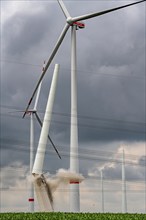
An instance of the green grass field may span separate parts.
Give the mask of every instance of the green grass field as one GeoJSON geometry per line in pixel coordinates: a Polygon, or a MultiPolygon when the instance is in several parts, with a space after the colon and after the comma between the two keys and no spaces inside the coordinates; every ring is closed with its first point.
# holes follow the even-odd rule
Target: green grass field
{"type": "Polygon", "coordinates": [[[78,213],[80,214],[73,213],[69,213],[53,212],[51,213],[11,213],[1,213],[0,216],[0,220],[40,220],[83,220],[81,219],[86,220],[146,220],[146,214],[124,214],[116,213],[118,214],[106,213],[105,214],[99,213],[78,213]]]}

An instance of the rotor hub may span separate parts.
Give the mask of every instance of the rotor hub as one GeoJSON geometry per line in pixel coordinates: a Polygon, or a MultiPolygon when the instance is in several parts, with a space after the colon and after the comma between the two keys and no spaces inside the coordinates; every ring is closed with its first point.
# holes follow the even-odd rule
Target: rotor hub
{"type": "Polygon", "coordinates": [[[72,25],[73,21],[72,22],[72,17],[68,17],[66,21],[67,21],[68,24],[72,25]]]}
{"type": "Polygon", "coordinates": [[[36,110],[34,109],[30,109],[26,111],[26,114],[32,114],[36,113],[36,110]]]}
{"type": "Polygon", "coordinates": [[[85,28],[85,23],[84,22],[76,21],[74,23],[72,17],[68,17],[66,21],[68,21],[66,22],[72,26],[75,25],[76,27],[81,29],[84,28],[85,28]]]}

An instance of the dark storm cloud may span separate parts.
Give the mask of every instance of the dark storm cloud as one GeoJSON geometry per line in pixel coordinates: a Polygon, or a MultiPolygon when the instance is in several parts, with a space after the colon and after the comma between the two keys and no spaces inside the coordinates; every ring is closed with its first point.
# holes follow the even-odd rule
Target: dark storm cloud
{"type": "Polygon", "coordinates": [[[21,14],[23,13],[15,15],[14,15],[11,20],[7,22],[4,28],[5,28],[4,34],[5,38],[5,40],[7,43],[6,47],[8,51],[6,51],[6,53],[10,53],[10,55],[13,55],[26,53],[26,51],[30,48],[30,44],[32,48],[35,44],[39,44],[43,36],[45,28],[46,28],[45,17],[40,17],[37,13],[34,17],[34,15],[29,15],[29,19],[26,14],[21,14]],[[10,39],[11,37],[11,41],[10,39]]]}
{"type": "Polygon", "coordinates": [[[48,11],[51,16],[51,12],[49,8],[47,3],[45,8],[35,12],[35,5],[36,4],[32,5],[34,8],[34,13],[33,10],[26,12],[17,12],[8,19],[5,23],[2,29],[3,43],[5,45],[4,50],[4,56],[25,56],[29,51],[33,49],[35,50],[36,45],[38,45],[39,46],[42,40],[45,36],[46,32],[50,31],[50,27],[48,24],[47,13],[48,11]]]}
{"type": "MultiPolygon", "coordinates": [[[[97,19],[86,21],[86,29],[77,31],[78,93],[79,135],[79,140],[83,143],[90,141],[134,140],[144,140],[145,97],[145,85],[144,81],[145,69],[145,33],[144,18],[145,20],[144,8],[141,3],[141,6],[136,6],[132,9],[121,10],[119,13],[110,14],[97,19]],[[131,12],[135,10],[135,15],[131,12]]],[[[9,18],[3,25],[2,39],[3,45],[2,55],[17,61],[27,61],[28,63],[41,64],[45,58],[48,58],[65,21],[64,16],[56,3],[44,2],[37,2],[41,5],[41,10],[34,12],[25,12],[19,11],[9,18]]],[[[54,64],[56,62],[61,64],[60,73],[55,103],[54,112],[59,113],[53,115],[53,120],[57,122],[52,123],[52,134],[53,138],[58,145],[69,145],[70,99],[70,33],[68,33],[55,58],[52,65],[45,78],[40,98],[39,109],[44,112],[54,64]],[[64,117],[60,113],[65,113],[64,117]]],[[[3,63],[2,70],[2,104],[9,106],[7,110],[20,109],[24,109],[42,70],[40,66],[18,65],[7,63],[3,63]]],[[[110,7],[113,3],[102,2],[104,3],[93,1],[91,5],[88,1],[84,6],[78,2],[78,7],[74,8],[74,2],[65,2],[73,16],[85,13],[110,7]]],[[[3,125],[3,129],[7,135],[11,137],[13,143],[16,141],[19,127],[27,133],[26,138],[29,136],[29,126],[25,122],[19,123],[16,117],[14,121],[6,119],[3,125]]],[[[24,132],[19,132],[19,140],[25,140],[24,132]]],[[[32,2],[33,11],[35,11],[35,2],[32,2]]]]}

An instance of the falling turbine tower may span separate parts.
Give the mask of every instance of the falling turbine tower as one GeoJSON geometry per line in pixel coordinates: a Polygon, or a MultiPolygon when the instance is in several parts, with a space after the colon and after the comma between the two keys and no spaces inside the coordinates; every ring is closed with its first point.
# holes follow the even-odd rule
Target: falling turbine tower
{"type": "MultiPolygon", "coordinates": [[[[109,9],[102,11],[75,17],[71,17],[69,13],[62,0],[58,0],[58,2],[64,14],[66,19],[66,23],[54,47],[42,74],[35,88],[26,108],[26,110],[23,116],[24,117],[36,93],[37,89],[43,78],[45,74],[60,46],[69,28],[71,28],[71,120],[70,141],[70,170],[73,172],[78,173],[79,171],[78,150],[78,130],[77,109],[77,83],[76,62],[76,31],[81,28],[85,28],[85,24],[81,21],[104,15],[112,12],[118,10],[134,5],[140,3],[144,2],[146,0],[139,1],[110,9],[109,9]]],[[[80,210],[80,206],[79,185],[79,181],[70,181],[70,211],[73,212],[79,212],[80,210]]],[[[41,172],[42,170],[43,169],[39,170],[41,172]]],[[[36,166],[36,161],[35,164],[36,166]]]]}
{"type": "Polygon", "coordinates": [[[51,119],[53,107],[55,96],[56,89],[58,77],[59,66],[57,63],[55,66],[52,82],[49,95],[48,97],[48,101],[46,107],[46,109],[43,121],[37,150],[35,158],[33,167],[32,172],[34,179],[34,184],[35,190],[37,197],[38,201],[41,211],[46,211],[53,210],[53,200],[52,193],[49,187],[43,174],[43,168],[44,160],[46,149],[48,139],[48,135],[50,126],[51,119]]]}
{"type": "MultiPolygon", "coordinates": [[[[28,115],[30,115],[30,175],[32,174],[32,170],[34,161],[34,119],[36,118],[37,121],[42,128],[42,122],[37,111],[37,107],[40,94],[42,83],[42,81],[39,85],[38,90],[37,88],[37,93],[34,106],[33,109],[28,109],[26,113],[28,115]]],[[[31,180],[30,182],[29,199],[28,198],[29,204],[29,208],[30,212],[34,212],[34,185],[31,180]]],[[[61,157],[51,138],[49,134],[48,133],[47,137],[57,154],[60,159],[61,159],[61,157]]],[[[44,63],[42,71],[43,72],[45,65],[45,60],[44,63]]]]}

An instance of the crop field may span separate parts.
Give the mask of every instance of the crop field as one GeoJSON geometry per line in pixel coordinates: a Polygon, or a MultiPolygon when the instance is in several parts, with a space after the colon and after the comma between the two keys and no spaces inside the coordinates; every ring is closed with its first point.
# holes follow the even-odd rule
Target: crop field
{"type": "Polygon", "coordinates": [[[59,212],[45,213],[39,213],[35,212],[37,213],[1,213],[0,215],[0,219],[3,220],[38,220],[79,220],[119,220],[146,220],[146,214],[125,214],[115,213],[117,214],[109,213],[104,213],[106,214],[100,213],[63,213],[59,212]]]}

